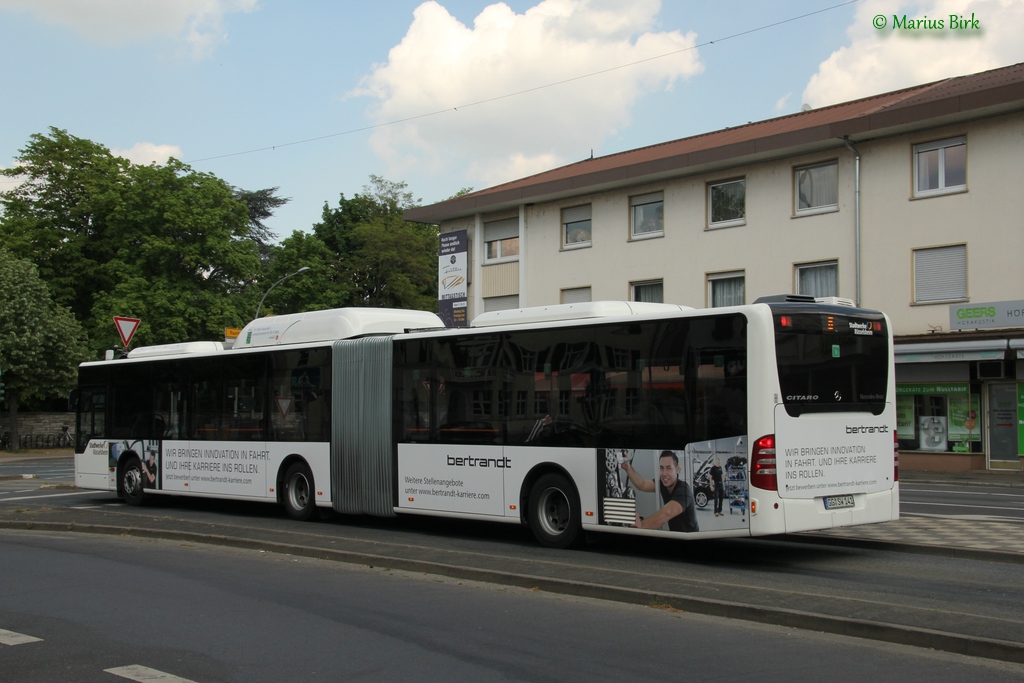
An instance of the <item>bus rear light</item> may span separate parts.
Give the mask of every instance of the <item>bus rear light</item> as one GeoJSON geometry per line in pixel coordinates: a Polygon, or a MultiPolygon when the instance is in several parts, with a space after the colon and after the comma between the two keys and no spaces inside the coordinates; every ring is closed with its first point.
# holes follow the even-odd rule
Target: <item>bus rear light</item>
{"type": "Polygon", "coordinates": [[[750,499],[750,512],[752,516],[757,514],[758,504],[757,499],[750,499]]]}
{"type": "Polygon", "coordinates": [[[783,315],[779,317],[779,323],[781,327],[792,327],[793,321],[791,316],[783,315]]]}
{"type": "Polygon", "coordinates": [[[764,490],[778,491],[775,440],[774,435],[766,435],[757,439],[753,445],[751,463],[751,485],[764,490]]]}
{"type": "Polygon", "coordinates": [[[898,483],[899,479],[899,453],[898,434],[894,432],[894,474],[893,481],[898,483]]]}

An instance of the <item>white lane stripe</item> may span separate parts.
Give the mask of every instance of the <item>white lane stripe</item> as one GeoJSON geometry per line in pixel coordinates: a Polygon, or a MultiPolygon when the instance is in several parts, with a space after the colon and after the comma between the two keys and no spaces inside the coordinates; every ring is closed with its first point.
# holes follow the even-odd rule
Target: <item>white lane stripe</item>
{"type": "Polygon", "coordinates": [[[944,495],[950,495],[971,496],[984,497],[988,496],[995,497],[1024,498],[1024,494],[1016,493],[1002,493],[992,492],[988,490],[984,491],[958,491],[931,489],[905,488],[901,487],[901,492],[914,493],[938,493],[944,495]]]}
{"type": "Polygon", "coordinates": [[[901,511],[901,517],[917,517],[939,519],[958,521],[986,521],[1021,524],[1024,523],[1024,518],[1018,517],[1010,517],[990,515],[950,515],[934,514],[914,512],[905,512],[901,511]]]}
{"type": "Polygon", "coordinates": [[[921,502],[900,500],[900,505],[912,505],[938,507],[957,507],[975,509],[999,510],[1021,512],[1024,508],[1018,507],[1004,507],[980,505],[961,504],[941,502],[921,502]]]}
{"type": "Polygon", "coordinates": [[[0,628],[0,644],[11,646],[40,641],[43,639],[6,630],[0,628]]]}
{"type": "Polygon", "coordinates": [[[31,500],[47,498],[88,495],[93,495],[103,493],[103,491],[81,491],[77,492],[58,494],[50,494],[35,496],[25,496],[13,498],[6,498],[0,499],[0,502],[6,503],[6,502],[22,500],[31,500]]]}
{"type": "Polygon", "coordinates": [[[120,677],[139,682],[158,681],[169,683],[195,683],[194,681],[139,665],[111,668],[103,671],[120,677]]]}

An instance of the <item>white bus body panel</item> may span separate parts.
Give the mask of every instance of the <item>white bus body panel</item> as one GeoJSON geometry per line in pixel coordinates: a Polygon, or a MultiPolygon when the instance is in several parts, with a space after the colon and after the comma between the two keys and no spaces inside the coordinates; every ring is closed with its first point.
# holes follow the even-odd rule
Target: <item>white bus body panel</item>
{"type": "Polygon", "coordinates": [[[115,473],[110,471],[109,463],[110,459],[109,442],[101,440],[90,440],[86,446],[84,452],[75,454],[75,472],[76,486],[83,489],[102,490],[116,490],[115,473]]]}
{"type": "Polygon", "coordinates": [[[591,449],[514,447],[450,444],[398,444],[398,509],[403,512],[431,511],[478,516],[520,518],[519,497],[525,476],[538,464],[556,464],[570,475],[580,495],[584,524],[596,524],[596,451],[591,449]]]}
{"type": "Polygon", "coordinates": [[[117,490],[116,465],[122,454],[131,451],[144,461],[150,451],[159,456],[156,461],[159,483],[154,489],[146,488],[153,493],[201,494],[212,497],[223,496],[239,499],[277,501],[277,475],[285,459],[291,455],[300,455],[310,467],[316,488],[316,505],[327,506],[331,505],[330,482],[329,442],[253,442],[166,440],[161,441],[125,440],[91,440],[83,453],[75,454],[76,486],[87,489],[117,490]]]}

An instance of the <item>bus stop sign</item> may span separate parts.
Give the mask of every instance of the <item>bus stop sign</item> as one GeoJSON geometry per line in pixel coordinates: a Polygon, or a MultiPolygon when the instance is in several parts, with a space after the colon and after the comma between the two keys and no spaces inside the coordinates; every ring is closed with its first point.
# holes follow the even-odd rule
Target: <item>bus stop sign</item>
{"type": "Polygon", "coordinates": [[[141,321],[140,319],[117,316],[114,316],[113,319],[119,335],[126,350],[141,321]]]}

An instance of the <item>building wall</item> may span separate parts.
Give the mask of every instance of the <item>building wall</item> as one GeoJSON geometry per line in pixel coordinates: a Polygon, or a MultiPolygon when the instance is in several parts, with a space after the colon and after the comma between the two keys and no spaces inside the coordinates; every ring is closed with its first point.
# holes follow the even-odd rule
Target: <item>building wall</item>
{"type": "Polygon", "coordinates": [[[892,317],[895,334],[913,334],[949,330],[949,303],[913,304],[912,259],[915,248],[965,243],[967,247],[967,288],[969,301],[986,302],[1024,298],[1024,270],[1020,266],[1020,255],[1024,253],[1024,176],[1020,159],[1024,157],[1024,114],[1016,114],[896,137],[858,146],[862,153],[862,240],[864,261],[863,304],[886,311],[892,317]],[[967,136],[967,192],[913,199],[913,144],[959,136],[967,136]]]}

